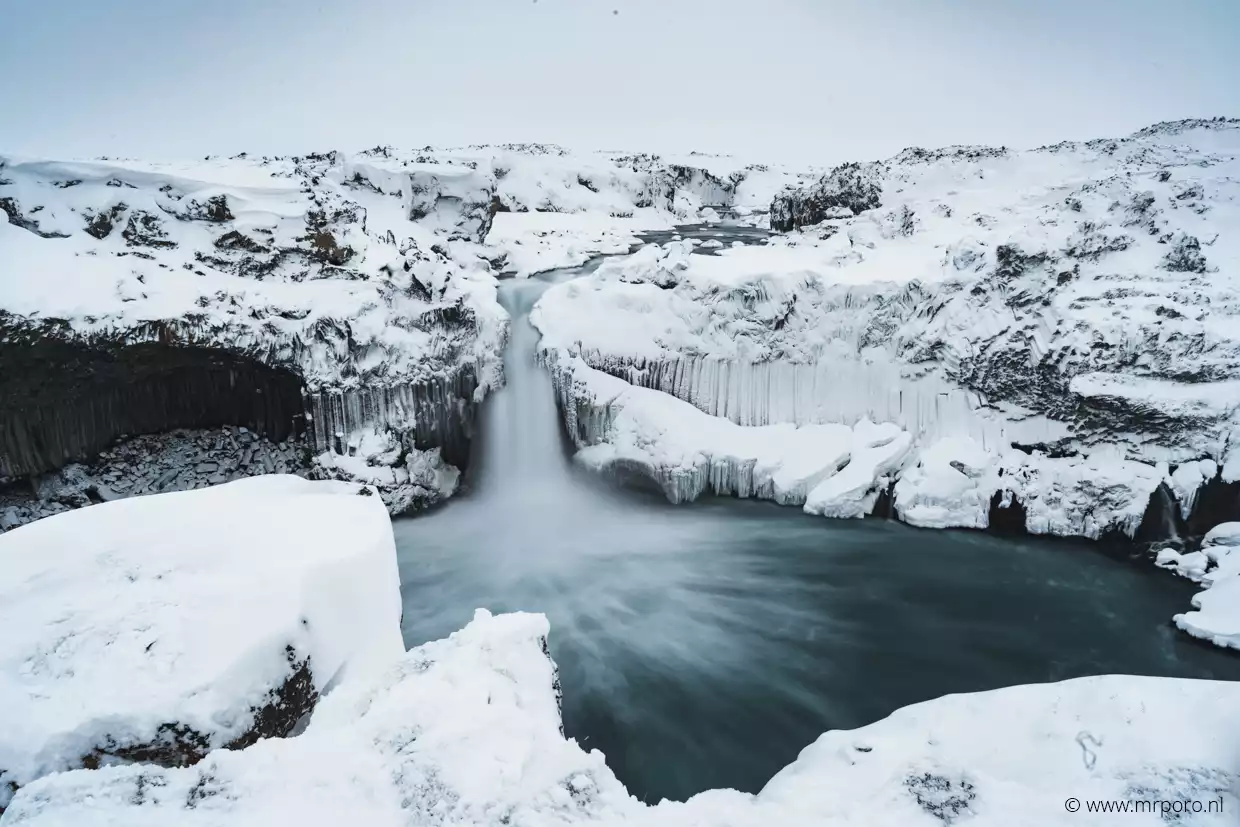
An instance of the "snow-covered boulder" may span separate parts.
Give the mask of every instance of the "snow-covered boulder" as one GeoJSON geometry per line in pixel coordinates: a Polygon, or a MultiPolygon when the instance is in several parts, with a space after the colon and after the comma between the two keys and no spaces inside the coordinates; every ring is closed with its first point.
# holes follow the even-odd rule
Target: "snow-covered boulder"
{"type": "Polygon", "coordinates": [[[467,168],[442,165],[417,165],[409,170],[411,194],[410,217],[443,231],[451,238],[461,238],[482,242],[489,232],[498,204],[495,193],[495,180],[488,174],[467,168]]]}
{"type": "Polygon", "coordinates": [[[480,610],[471,624],[448,639],[414,649],[383,673],[347,679],[321,703],[305,732],[295,738],[265,741],[240,751],[217,751],[193,768],[166,769],[140,765],[60,774],[37,781],[18,793],[3,823],[28,827],[92,827],[105,824],[226,826],[367,824],[382,827],[415,824],[631,825],[635,827],[874,824],[883,827],[959,824],[1000,827],[1088,824],[1231,824],[1238,805],[1234,746],[1240,739],[1240,689],[1236,683],[1110,676],[950,696],[905,708],[868,727],[825,733],[755,796],[731,790],[707,791],[687,801],[646,805],[628,796],[597,751],[587,753],[560,733],[556,671],[546,653],[547,622],[540,615],[491,615],[480,610]]]}
{"type": "Polygon", "coordinates": [[[50,777],[22,791],[5,817],[7,825],[191,823],[205,825],[333,824],[356,823],[367,825],[545,823],[571,824],[604,815],[638,814],[641,809],[608,770],[600,752],[585,753],[561,735],[557,670],[547,654],[547,621],[542,615],[492,615],[480,610],[472,623],[449,638],[417,647],[380,674],[359,680],[349,677],[320,704],[305,732],[292,739],[266,741],[241,751],[217,751],[193,768],[170,770],[141,765],[50,777]]]}
{"type": "Polygon", "coordinates": [[[1201,583],[1206,588],[1191,599],[1194,610],[1175,616],[1175,623],[1183,631],[1221,646],[1240,649],[1240,522],[1221,524],[1204,536],[1201,549],[1191,554],[1170,556],[1159,563],[1201,583]]]}
{"type": "Polygon", "coordinates": [[[130,761],[176,766],[192,764],[214,749],[246,747],[262,738],[288,735],[331,681],[374,668],[401,655],[399,581],[389,518],[378,498],[354,485],[269,475],[202,490],[120,500],[51,517],[0,536],[0,744],[0,808],[14,790],[52,772],[130,761]]]}

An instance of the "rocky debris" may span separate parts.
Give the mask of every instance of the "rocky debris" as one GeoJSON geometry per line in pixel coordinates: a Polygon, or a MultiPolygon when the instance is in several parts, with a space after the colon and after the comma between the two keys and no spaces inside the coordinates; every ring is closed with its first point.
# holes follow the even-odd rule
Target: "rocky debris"
{"type": "Polygon", "coordinates": [[[200,489],[246,477],[267,474],[294,474],[307,477],[311,467],[308,448],[296,437],[277,444],[243,427],[229,427],[200,430],[182,430],[124,439],[100,453],[89,462],[73,463],[56,472],[21,481],[12,480],[0,489],[0,533],[54,514],[99,503],[145,494],[200,489]]]}

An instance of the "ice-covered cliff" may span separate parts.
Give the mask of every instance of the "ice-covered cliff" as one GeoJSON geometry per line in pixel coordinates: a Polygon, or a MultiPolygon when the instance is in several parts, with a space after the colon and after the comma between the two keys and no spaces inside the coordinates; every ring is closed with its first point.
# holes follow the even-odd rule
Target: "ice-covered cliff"
{"type": "Polygon", "coordinates": [[[406,453],[439,448],[448,462],[464,462],[473,404],[496,379],[495,358],[505,331],[486,264],[475,252],[493,217],[494,181],[486,172],[332,154],[278,159],[237,157],[176,166],[114,161],[67,163],[0,158],[0,250],[0,478],[43,473],[93,454],[121,436],[232,424],[280,442],[305,431],[312,453],[350,454],[359,433],[393,433],[406,453]]]}
{"type": "Polygon", "coordinates": [[[630,248],[635,230],[695,220],[704,207],[755,210],[772,189],[796,176],[709,158],[722,172],[649,156],[577,154],[538,144],[452,150],[375,148],[351,155],[336,152],[303,156],[210,158],[182,165],[113,160],[65,162],[0,158],[0,530],[61,507],[133,493],[167,490],[273,470],[239,444],[237,427],[281,451],[283,470],[376,483],[393,510],[425,505],[451,493],[468,456],[475,406],[500,381],[507,317],[495,301],[494,276],[501,271],[524,272],[630,248]],[[96,454],[117,440],[182,430],[198,435],[180,443],[156,475],[94,463],[96,454]],[[84,460],[66,476],[36,481],[36,490],[63,492],[31,502],[25,481],[84,460]],[[234,428],[209,456],[195,446],[220,425],[234,428]],[[498,213],[503,229],[490,233],[498,213]]]}
{"type": "Polygon", "coordinates": [[[1098,536],[1113,531],[1136,534],[1156,489],[1177,500],[1169,528],[1202,531],[1240,511],[1240,120],[1162,123],[1121,139],[1059,144],[1028,151],[973,147],[905,151],[886,161],[840,166],[811,187],[783,192],[772,202],[771,226],[790,231],[767,244],[696,256],[687,241],[648,248],[604,264],[593,276],[549,290],[537,311],[545,347],[638,385],[661,390],[740,425],[889,422],[911,433],[918,443],[895,490],[896,508],[921,524],[986,526],[996,506],[1027,531],[1098,536]],[[944,511],[937,497],[973,492],[944,511]]]}

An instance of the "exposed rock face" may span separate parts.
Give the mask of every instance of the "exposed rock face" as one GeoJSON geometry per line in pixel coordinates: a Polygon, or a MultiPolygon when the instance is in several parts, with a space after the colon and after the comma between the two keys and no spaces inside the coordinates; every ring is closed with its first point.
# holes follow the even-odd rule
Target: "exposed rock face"
{"type": "Polygon", "coordinates": [[[92,456],[121,436],[236,423],[279,443],[303,430],[302,381],[293,371],[238,357],[224,350],[144,342],[131,345],[91,344],[75,339],[56,339],[10,323],[7,336],[0,313],[0,477],[15,477],[51,471],[76,458],[92,456]]]}
{"type": "Polygon", "coordinates": [[[279,444],[246,428],[227,427],[207,430],[178,430],[123,439],[85,463],[71,463],[57,471],[12,481],[0,487],[0,532],[64,511],[136,495],[199,489],[246,477],[267,474],[308,474],[312,466],[310,449],[302,439],[290,439],[279,444]]]}
{"type": "Polygon", "coordinates": [[[830,219],[847,218],[881,206],[881,169],[875,164],[846,163],[835,168],[817,184],[808,189],[786,193],[776,197],[771,206],[770,225],[773,230],[784,232],[830,219]]]}

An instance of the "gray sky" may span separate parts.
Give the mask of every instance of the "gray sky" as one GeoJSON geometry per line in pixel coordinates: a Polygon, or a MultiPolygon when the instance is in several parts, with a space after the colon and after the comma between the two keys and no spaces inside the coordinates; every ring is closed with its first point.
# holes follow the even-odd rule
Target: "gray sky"
{"type": "Polygon", "coordinates": [[[579,148],[729,152],[754,159],[830,162],[886,156],[906,146],[986,142],[1028,147],[1061,139],[1117,136],[1157,120],[1240,112],[1240,0],[348,0],[0,0],[0,151],[57,156],[123,155],[174,158],[220,153],[353,149],[378,144],[413,145],[548,140],[579,148]]]}

